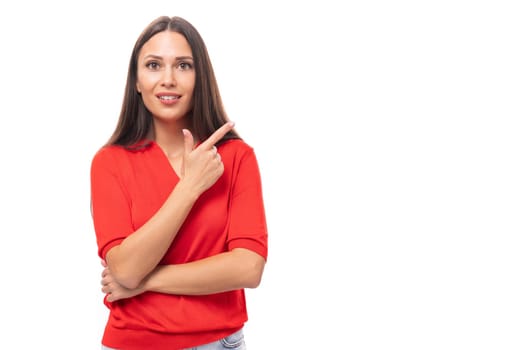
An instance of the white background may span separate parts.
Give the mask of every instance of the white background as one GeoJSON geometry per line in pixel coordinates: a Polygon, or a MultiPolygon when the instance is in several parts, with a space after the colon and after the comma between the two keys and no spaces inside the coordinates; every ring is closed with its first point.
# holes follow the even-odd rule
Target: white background
{"type": "Polygon", "coordinates": [[[269,259],[261,287],[247,291],[249,318],[245,331],[249,349],[525,349],[524,252],[525,169],[524,165],[525,13],[519,1],[260,1],[256,2],[202,1],[4,1],[0,7],[0,178],[1,349],[98,349],[106,315],[99,283],[100,270],[89,209],[89,168],[92,155],[112,132],[119,113],[130,51],[141,30],[158,15],[180,15],[196,25],[208,45],[227,111],[245,140],[255,148],[262,172],[270,238],[269,259]]]}

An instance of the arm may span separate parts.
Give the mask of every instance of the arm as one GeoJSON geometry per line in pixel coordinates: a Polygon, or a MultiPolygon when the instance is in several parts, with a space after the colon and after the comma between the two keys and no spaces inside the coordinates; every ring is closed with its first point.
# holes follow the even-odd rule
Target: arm
{"type": "Polygon", "coordinates": [[[131,289],[138,287],[141,282],[157,266],[169,247],[198,197],[206,190],[214,184],[224,171],[224,167],[214,149],[214,144],[233,128],[233,123],[226,123],[198,147],[193,150],[193,137],[189,131],[184,130],[185,149],[182,164],[181,179],[161,208],[143,226],[123,240],[120,244],[110,249],[106,254],[105,259],[115,280],[124,287],[131,289]]]}
{"type": "Polygon", "coordinates": [[[160,265],[136,288],[132,289],[125,288],[115,280],[110,270],[106,266],[102,275],[102,291],[108,295],[108,302],[131,297],[149,291],[171,294],[188,295],[200,295],[217,293],[245,288],[257,288],[260,282],[265,265],[265,259],[255,252],[242,248],[236,248],[231,251],[223,253],[197,261],[178,265],[160,265]]]}
{"type": "Polygon", "coordinates": [[[150,273],[164,255],[192,207],[198,196],[191,188],[186,187],[180,182],[174,189],[166,201],[156,214],[139,229],[127,237],[118,245],[110,249],[106,255],[106,261],[118,282],[128,288],[135,288],[146,275],[150,273]]]}

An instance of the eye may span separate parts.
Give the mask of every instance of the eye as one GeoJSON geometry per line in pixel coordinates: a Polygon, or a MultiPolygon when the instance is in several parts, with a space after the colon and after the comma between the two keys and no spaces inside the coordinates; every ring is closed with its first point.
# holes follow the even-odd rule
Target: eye
{"type": "Polygon", "coordinates": [[[178,68],[181,70],[189,70],[193,68],[192,64],[187,62],[181,62],[180,64],[179,62],[178,68]]]}
{"type": "Polygon", "coordinates": [[[146,67],[152,70],[158,70],[160,68],[160,64],[156,61],[151,61],[147,63],[146,62],[146,67]]]}

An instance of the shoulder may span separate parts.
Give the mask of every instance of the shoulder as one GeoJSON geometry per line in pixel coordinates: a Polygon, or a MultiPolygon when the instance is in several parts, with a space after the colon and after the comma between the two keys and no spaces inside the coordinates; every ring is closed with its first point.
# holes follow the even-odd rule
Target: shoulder
{"type": "Polygon", "coordinates": [[[242,168],[245,169],[254,169],[258,168],[258,162],[253,146],[247,143],[241,139],[232,139],[225,142],[218,146],[218,149],[224,164],[227,168],[231,168],[235,173],[236,169],[242,168]]]}
{"type": "Polygon", "coordinates": [[[96,151],[92,159],[91,166],[92,170],[105,169],[112,172],[127,171],[129,168],[130,164],[134,162],[134,156],[137,152],[118,145],[106,145],[96,151]]]}
{"type": "Polygon", "coordinates": [[[94,155],[92,160],[92,164],[101,164],[105,163],[112,162],[117,158],[121,157],[128,151],[123,148],[124,147],[110,145],[108,146],[104,146],[97,150],[94,155]]]}
{"type": "Polygon", "coordinates": [[[140,142],[129,147],[118,145],[106,145],[97,150],[97,151],[93,157],[93,162],[118,162],[122,160],[128,160],[133,157],[139,154],[146,153],[151,150],[152,143],[146,142],[140,142]]]}
{"type": "Polygon", "coordinates": [[[241,139],[231,139],[221,143],[218,147],[221,153],[221,155],[226,154],[249,154],[254,153],[253,147],[241,139]]]}

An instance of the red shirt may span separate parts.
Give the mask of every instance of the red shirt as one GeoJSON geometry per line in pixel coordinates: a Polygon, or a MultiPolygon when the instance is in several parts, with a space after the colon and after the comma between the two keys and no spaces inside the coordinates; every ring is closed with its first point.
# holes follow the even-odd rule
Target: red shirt
{"type": "MultiPolygon", "coordinates": [[[[229,140],[217,147],[224,165],[224,172],[214,185],[199,197],[162,260],[160,264],[179,264],[194,261],[239,247],[249,249],[267,258],[267,230],[259,169],[253,149],[241,140],[229,140]]],[[[244,289],[228,292],[199,296],[174,295],[150,292],[114,302],[104,301],[110,312],[102,342],[105,346],[121,349],[169,349],[189,347],[211,342],[226,336],[241,328],[247,319],[244,289]]],[[[109,249],[117,245],[143,225],[163,204],[179,180],[164,153],[154,141],[146,147],[134,152],[119,146],[104,147],[95,154],[91,168],[91,191],[94,223],[99,257],[104,258],[109,249]]]]}

